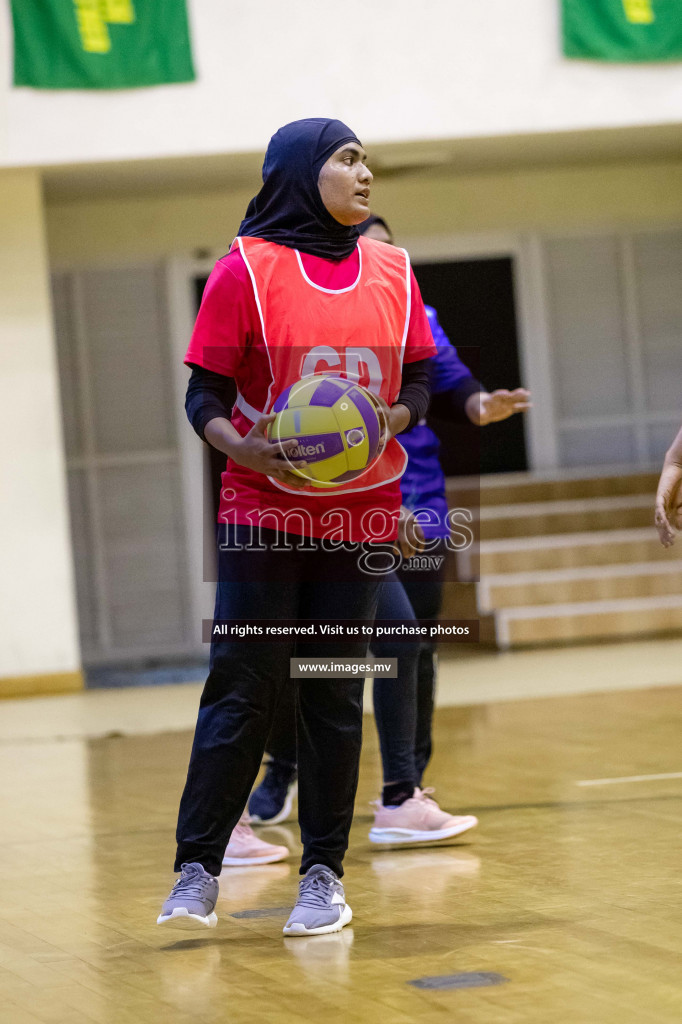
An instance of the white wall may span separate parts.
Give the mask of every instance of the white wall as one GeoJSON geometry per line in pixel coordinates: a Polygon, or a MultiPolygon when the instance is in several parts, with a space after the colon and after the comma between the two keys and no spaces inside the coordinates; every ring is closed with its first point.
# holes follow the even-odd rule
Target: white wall
{"type": "MultiPolygon", "coordinates": [[[[10,87],[8,73],[0,86],[0,165],[41,165],[193,154],[262,150],[274,128],[295,118],[314,115],[337,116],[347,121],[366,142],[463,137],[671,123],[682,120],[682,76],[679,65],[616,65],[569,61],[560,56],[559,0],[383,0],[348,0],[343,4],[321,3],[317,0],[261,0],[256,4],[237,0],[188,0],[198,81],[192,84],[115,92],[45,92],[10,87]]],[[[9,3],[0,7],[0,65],[11,67],[9,3]]]]}
{"type": "MultiPolygon", "coordinates": [[[[0,405],[0,566],[0,694],[4,677],[28,677],[47,674],[71,675],[67,689],[77,684],[79,657],[56,360],[49,293],[49,280],[39,176],[36,172],[0,171],[0,223],[3,229],[0,250],[0,357],[2,365],[2,401],[0,405]]],[[[20,682],[12,692],[21,692],[20,682]]]]}
{"type": "MultiPolygon", "coordinates": [[[[416,258],[437,254],[437,236],[491,232],[545,232],[568,229],[585,230],[607,227],[682,223],[682,159],[460,174],[429,175],[426,179],[418,173],[386,179],[378,178],[372,190],[372,209],[387,218],[397,236],[416,258]]],[[[178,254],[191,255],[195,249],[209,249],[221,254],[227,250],[258,182],[254,176],[253,188],[130,198],[87,199],[49,203],[46,212],[50,261],[52,268],[115,265],[178,254]]]]}

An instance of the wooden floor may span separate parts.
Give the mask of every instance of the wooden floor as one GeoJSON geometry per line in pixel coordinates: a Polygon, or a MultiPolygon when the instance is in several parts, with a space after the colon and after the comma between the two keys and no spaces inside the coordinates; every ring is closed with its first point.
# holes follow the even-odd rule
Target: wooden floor
{"type": "MultiPolygon", "coordinates": [[[[169,1024],[341,1022],[504,1024],[679,1024],[682,1018],[682,688],[670,688],[441,708],[437,715],[436,750],[430,777],[442,805],[480,816],[480,828],[455,846],[413,850],[374,850],[366,839],[379,778],[376,735],[368,718],[355,822],[347,862],[346,891],[355,914],[353,924],[338,935],[285,940],[280,932],[297,887],[296,856],[287,864],[222,872],[218,929],[195,937],[158,929],[153,922],[171,883],[174,820],[191,738],[189,732],[83,739],[2,740],[0,744],[0,1022],[11,1024],[169,1024]]],[[[294,825],[261,832],[266,837],[298,847],[294,825]]]]}

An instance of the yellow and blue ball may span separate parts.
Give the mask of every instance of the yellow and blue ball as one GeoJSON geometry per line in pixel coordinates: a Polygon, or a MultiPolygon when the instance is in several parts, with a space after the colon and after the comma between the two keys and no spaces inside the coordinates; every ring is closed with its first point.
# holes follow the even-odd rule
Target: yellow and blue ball
{"type": "Polygon", "coordinates": [[[281,442],[293,439],[298,441],[298,448],[288,453],[288,461],[306,460],[307,466],[298,469],[291,465],[290,470],[316,488],[333,488],[361,476],[378,456],[382,429],[377,405],[365,388],[343,378],[325,374],[305,377],[291,385],[280,394],[273,406],[276,417],[267,430],[270,442],[281,442]]]}

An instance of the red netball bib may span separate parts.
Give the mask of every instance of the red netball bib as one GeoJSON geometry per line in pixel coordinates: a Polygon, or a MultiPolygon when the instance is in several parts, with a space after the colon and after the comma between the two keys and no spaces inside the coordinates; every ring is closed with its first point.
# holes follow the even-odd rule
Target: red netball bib
{"type": "MultiPolygon", "coordinates": [[[[326,372],[358,382],[393,405],[401,388],[403,356],[410,314],[410,263],[406,251],[363,237],[359,238],[359,268],[356,282],[340,290],[327,289],[313,283],[306,274],[299,251],[256,238],[242,236],[236,240],[252,281],[272,376],[264,407],[259,409],[249,402],[249,393],[239,394],[235,406],[251,421],[270,411],[279,393],[302,377],[326,372]]],[[[319,496],[367,490],[400,478],[408,458],[400,444],[392,437],[379,459],[362,476],[326,491],[309,486],[296,490],[270,478],[275,486],[290,493],[308,493],[319,496]]]]}

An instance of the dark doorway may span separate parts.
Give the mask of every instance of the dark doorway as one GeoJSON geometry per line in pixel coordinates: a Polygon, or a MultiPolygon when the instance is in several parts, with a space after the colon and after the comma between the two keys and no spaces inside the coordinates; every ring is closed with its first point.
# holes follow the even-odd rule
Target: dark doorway
{"type": "MultiPolygon", "coordinates": [[[[489,391],[499,388],[512,389],[521,386],[514,296],[512,259],[504,257],[418,264],[413,267],[424,301],[436,309],[440,323],[464,362],[489,391]]],[[[527,469],[527,462],[523,416],[517,415],[506,421],[488,426],[480,431],[472,425],[453,426],[434,419],[431,424],[443,443],[442,462],[446,475],[506,472],[527,469]]]]}

